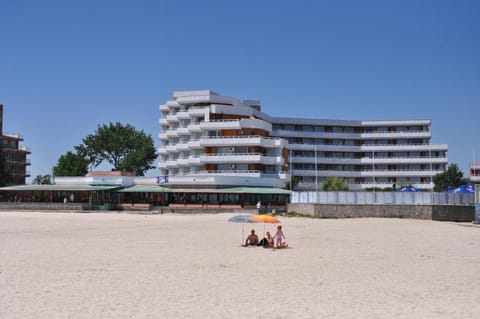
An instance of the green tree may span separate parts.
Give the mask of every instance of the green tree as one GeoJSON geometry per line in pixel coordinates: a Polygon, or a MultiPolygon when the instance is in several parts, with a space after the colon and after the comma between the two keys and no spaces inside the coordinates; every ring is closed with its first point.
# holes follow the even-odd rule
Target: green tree
{"type": "Polygon", "coordinates": [[[68,151],[67,153],[59,157],[57,164],[53,168],[53,172],[54,176],[84,176],[87,174],[88,170],[89,161],[83,156],[79,154],[68,151]]]}
{"type": "Polygon", "coordinates": [[[287,182],[285,188],[285,189],[290,190],[294,190],[296,186],[297,186],[300,181],[300,177],[298,176],[292,176],[290,181],[287,182]],[[291,186],[291,188],[289,187],[291,186]],[[290,184],[291,182],[291,185],[290,184]]]}
{"type": "Polygon", "coordinates": [[[434,186],[434,191],[439,192],[446,191],[449,183],[451,189],[455,188],[461,185],[469,182],[469,178],[464,178],[463,172],[459,168],[457,164],[450,164],[444,172],[436,174],[433,178],[434,186]]]}
{"type": "Polygon", "coordinates": [[[327,177],[324,181],[322,185],[322,190],[325,191],[346,191],[348,190],[348,186],[344,179],[336,177],[327,177]]]}
{"type": "Polygon", "coordinates": [[[32,180],[32,184],[39,184],[41,185],[46,184],[52,184],[52,180],[51,175],[38,175],[32,180]]]}
{"type": "Polygon", "coordinates": [[[157,157],[155,148],[153,138],[142,131],[138,131],[131,125],[123,125],[118,122],[115,124],[110,123],[109,125],[104,124],[98,126],[96,132],[85,137],[82,144],[76,147],[78,153],[80,154],[96,167],[105,161],[112,165],[114,170],[134,171],[138,176],[142,176],[150,169],[154,168],[153,163],[157,157]]]}

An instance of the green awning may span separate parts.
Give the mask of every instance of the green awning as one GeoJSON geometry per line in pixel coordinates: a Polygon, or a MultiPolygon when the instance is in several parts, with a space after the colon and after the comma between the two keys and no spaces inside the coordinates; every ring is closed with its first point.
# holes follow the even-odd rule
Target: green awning
{"type": "Polygon", "coordinates": [[[65,185],[52,184],[48,185],[38,185],[20,185],[4,187],[0,187],[0,191],[92,191],[111,190],[115,189],[121,186],[115,185],[87,185],[89,184],[65,185]]]}
{"type": "Polygon", "coordinates": [[[165,187],[153,185],[135,185],[130,187],[117,190],[116,191],[116,192],[127,193],[143,193],[141,192],[148,193],[167,192],[171,192],[171,189],[165,187]]]}

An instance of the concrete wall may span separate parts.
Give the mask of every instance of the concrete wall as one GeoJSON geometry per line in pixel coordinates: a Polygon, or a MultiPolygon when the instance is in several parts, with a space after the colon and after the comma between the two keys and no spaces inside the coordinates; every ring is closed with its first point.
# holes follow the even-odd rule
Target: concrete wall
{"type": "Polygon", "coordinates": [[[472,205],[379,205],[362,205],[328,204],[288,204],[288,213],[297,213],[319,218],[349,218],[372,217],[386,217],[407,218],[437,220],[464,222],[470,222],[474,220],[474,206],[472,205]]]}

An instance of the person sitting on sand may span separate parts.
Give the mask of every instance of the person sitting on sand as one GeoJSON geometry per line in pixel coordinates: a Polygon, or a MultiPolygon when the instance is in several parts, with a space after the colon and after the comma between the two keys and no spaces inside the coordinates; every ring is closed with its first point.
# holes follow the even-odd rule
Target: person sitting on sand
{"type": "Polygon", "coordinates": [[[252,228],[251,233],[247,238],[245,244],[245,246],[257,246],[259,241],[254,229],[253,230],[252,228]]]}
{"type": "Polygon", "coordinates": [[[259,246],[263,246],[265,248],[273,248],[274,246],[274,239],[271,235],[270,232],[266,232],[266,236],[260,241],[259,246]]]}
{"type": "Polygon", "coordinates": [[[277,231],[274,236],[274,238],[276,241],[276,248],[282,248],[284,247],[282,243],[282,239],[285,239],[285,237],[282,231],[282,226],[280,225],[278,226],[277,227],[277,231]]]}

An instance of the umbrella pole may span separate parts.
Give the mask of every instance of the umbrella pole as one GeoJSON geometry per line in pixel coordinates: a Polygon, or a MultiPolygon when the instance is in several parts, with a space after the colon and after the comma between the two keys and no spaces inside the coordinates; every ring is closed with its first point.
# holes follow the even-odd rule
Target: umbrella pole
{"type": "Polygon", "coordinates": [[[243,245],[244,239],[244,223],[242,223],[242,240],[241,245],[243,245]]]}

